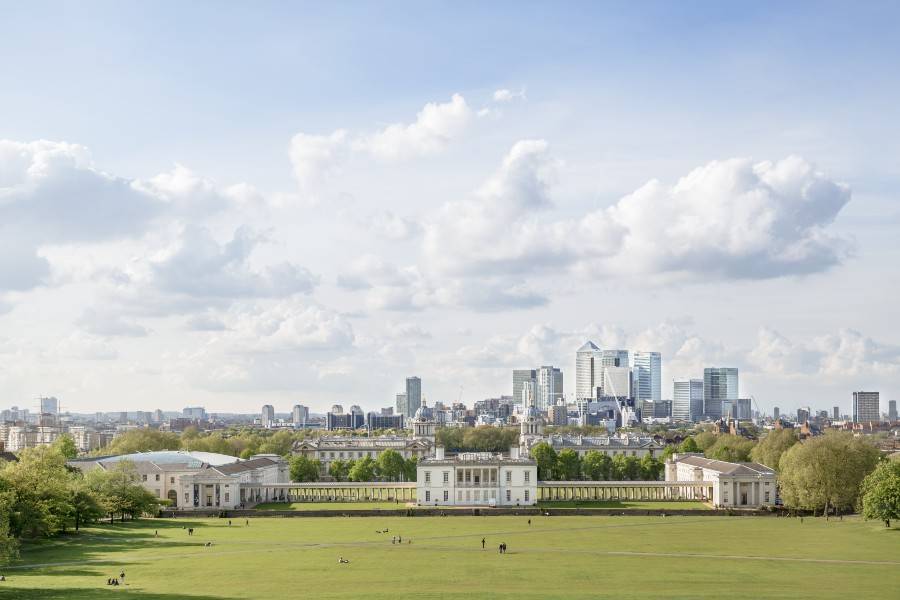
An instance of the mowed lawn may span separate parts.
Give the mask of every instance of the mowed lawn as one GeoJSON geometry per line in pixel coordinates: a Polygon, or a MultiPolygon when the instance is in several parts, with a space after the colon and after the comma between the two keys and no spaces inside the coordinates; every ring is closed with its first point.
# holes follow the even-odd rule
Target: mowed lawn
{"type": "Polygon", "coordinates": [[[234,519],[230,528],[224,519],[147,520],[132,524],[95,527],[67,539],[25,545],[19,564],[2,570],[8,581],[0,583],[0,597],[26,600],[38,598],[82,599],[119,597],[152,600],[231,598],[467,598],[683,598],[688,599],[827,598],[880,599],[897,598],[900,587],[900,529],[886,530],[877,523],[852,519],[836,520],[757,517],[567,517],[519,517],[396,517],[266,518],[234,519]],[[111,589],[104,582],[124,569],[126,585],[111,589]],[[500,556],[496,546],[506,541],[509,553],[500,556]],[[402,536],[403,544],[391,544],[394,535],[402,536]],[[192,538],[183,527],[195,527],[192,538]],[[337,563],[342,555],[350,564],[337,563]]]}
{"type": "Polygon", "coordinates": [[[359,502],[309,502],[287,503],[265,503],[254,506],[255,510],[281,510],[314,511],[375,510],[375,509],[398,510],[407,509],[407,502],[375,502],[361,501],[359,502]]]}

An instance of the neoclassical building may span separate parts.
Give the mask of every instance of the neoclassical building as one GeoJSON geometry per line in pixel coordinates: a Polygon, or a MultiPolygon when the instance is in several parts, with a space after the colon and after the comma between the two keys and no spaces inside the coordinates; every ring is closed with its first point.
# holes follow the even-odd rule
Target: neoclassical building
{"type": "MultiPolygon", "coordinates": [[[[666,445],[649,436],[619,435],[599,436],[565,435],[558,434],[544,435],[530,433],[520,435],[520,443],[523,453],[529,453],[536,444],[543,442],[547,443],[557,452],[567,449],[572,449],[582,457],[589,451],[597,451],[612,457],[619,455],[630,456],[641,458],[648,455],[655,458],[661,457],[666,445]]],[[[526,429],[526,423],[522,424],[522,431],[526,429]]]]}
{"type": "Polygon", "coordinates": [[[537,464],[533,459],[520,457],[518,447],[512,447],[509,456],[487,452],[461,453],[453,457],[445,457],[443,447],[437,447],[434,458],[428,458],[420,462],[417,467],[416,502],[422,506],[529,506],[535,504],[537,499],[537,464]]]}
{"type": "Polygon", "coordinates": [[[715,506],[725,508],[757,508],[776,504],[778,497],[776,475],[775,470],[758,463],[748,462],[734,463],[710,459],[698,454],[675,454],[666,463],[665,476],[666,482],[705,482],[703,496],[715,506]]]}

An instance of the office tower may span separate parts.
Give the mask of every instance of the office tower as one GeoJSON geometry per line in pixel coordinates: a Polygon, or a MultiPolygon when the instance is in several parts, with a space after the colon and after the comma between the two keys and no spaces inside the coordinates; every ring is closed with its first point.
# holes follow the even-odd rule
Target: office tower
{"type": "Polygon", "coordinates": [[[621,350],[609,349],[607,350],[601,350],[602,362],[603,366],[619,367],[630,366],[629,355],[628,350],[621,350]]]}
{"type": "Polygon", "coordinates": [[[704,415],[708,418],[718,421],[723,415],[723,402],[730,401],[729,405],[738,398],[738,368],[704,368],[704,415]]]}
{"type": "Polygon", "coordinates": [[[536,393],[537,409],[542,412],[546,411],[550,406],[556,405],[559,400],[563,400],[563,375],[560,369],[549,366],[541,366],[537,371],[536,393]]]}
{"type": "Polygon", "coordinates": [[[183,409],[183,417],[195,420],[205,420],[207,416],[204,407],[187,407],[183,409]]]}
{"type": "Polygon", "coordinates": [[[119,412],[118,422],[121,424],[126,424],[128,421],[128,416],[126,411],[121,411],[123,412],[119,412]]]}
{"type": "Polygon", "coordinates": [[[672,415],[673,421],[697,422],[701,417],[703,412],[704,398],[704,381],[700,379],[675,379],[673,385],[672,415]]]}
{"type": "Polygon", "coordinates": [[[832,415],[833,420],[839,420],[840,418],[840,414],[839,407],[834,405],[833,410],[833,417],[832,415]]]}
{"type": "Polygon", "coordinates": [[[898,420],[897,405],[897,400],[889,400],[888,418],[890,422],[894,422],[898,420]]]}
{"type": "Polygon", "coordinates": [[[868,392],[861,391],[857,392],[853,392],[853,421],[857,423],[878,422],[881,420],[880,407],[880,397],[879,392],[868,392]]]}
{"type": "Polygon", "coordinates": [[[643,402],[658,402],[661,398],[661,353],[655,352],[636,351],[633,356],[634,364],[633,372],[634,384],[634,397],[636,401],[636,405],[643,409],[643,402]]]}
{"type": "Polygon", "coordinates": [[[576,401],[588,399],[596,399],[598,395],[597,388],[602,387],[603,352],[593,342],[588,341],[576,351],[576,401]]]}
{"type": "Polygon", "coordinates": [[[403,414],[409,418],[412,418],[422,403],[421,380],[419,377],[414,376],[406,378],[407,412],[403,414]]]}
{"type": "Polygon", "coordinates": [[[779,407],[775,406],[773,410],[773,419],[777,421],[780,417],[780,411],[779,407]]]}
{"type": "Polygon", "coordinates": [[[633,398],[632,381],[632,373],[630,367],[626,366],[603,366],[603,382],[602,389],[603,397],[633,398]]]}
{"type": "Polygon", "coordinates": [[[537,382],[534,380],[529,380],[522,383],[522,405],[525,410],[525,414],[528,415],[530,410],[536,408],[537,404],[537,382]]]}
{"type": "Polygon", "coordinates": [[[153,416],[152,421],[155,423],[160,423],[164,420],[164,416],[163,411],[160,410],[162,409],[157,409],[153,412],[153,416]]]}
{"type": "Polygon", "coordinates": [[[308,407],[299,404],[293,406],[292,413],[292,422],[295,424],[304,424],[308,421],[309,417],[309,411],[308,407]]]}
{"type": "Polygon", "coordinates": [[[537,383],[537,371],[533,369],[518,369],[513,371],[513,402],[516,404],[524,404],[523,391],[523,385],[527,382],[537,383]]]}
{"type": "Polygon", "coordinates": [[[261,412],[261,426],[264,428],[269,428],[273,426],[275,421],[274,412],[274,407],[271,405],[263,405],[261,412]]]}
{"type": "Polygon", "coordinates": [[[343,414],[344,410],[343,411],[343,406],[339,404],[334,404],[336,405],[332,405],[331,412],[334,414],[339,415],[343,414]]]}
{"type": "Polygon", "coordinates": [[[748,420],[752,419],[752,414],[751,399],[747,398],[742,398],[733,401],[729,415],[733,418],[739,420],[748,420]]]}
{"type": "Polygon", "coordinates": [[[46,414],[55,415],[59,415],[59,403],[57,397],[40,397],[40,412],[46,414]]]}
{"type": "Polygon", "coordinates": [[[804,408],[799,408],[797,412],[797,423],[801,423],[800,424],[808,422],[811,412],[808,406],[804,408]]]}
{"type": "Polygon", "coordinates": [[[403,415],[409,418],[413,416],[408,414],[407,402],[407,397],[406,393],[397,393],[396,396],[396,414],[403,415]]]}

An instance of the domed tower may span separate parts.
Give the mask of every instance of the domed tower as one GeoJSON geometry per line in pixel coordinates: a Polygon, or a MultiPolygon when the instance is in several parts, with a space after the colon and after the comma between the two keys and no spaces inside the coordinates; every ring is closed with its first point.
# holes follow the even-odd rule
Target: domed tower
{"type": "Polygon", "coordinates": [[[435,440],[436,423],[433,419],[433,411],[426,406],[426,402],[423,398],[422,405],[418,408],[412,421],[413,429],[414,439],[427,439],[433,444],[435,440]]]}

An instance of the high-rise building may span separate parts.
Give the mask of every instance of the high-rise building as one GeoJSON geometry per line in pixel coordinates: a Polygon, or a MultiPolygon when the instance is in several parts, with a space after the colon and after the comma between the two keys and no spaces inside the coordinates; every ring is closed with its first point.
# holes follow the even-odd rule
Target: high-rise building
{"type": "Polygon", "coordinates": [[[153,413],[152,421],[155,423],[162,423],[164,419],[164,415],[162,410],[160,409],[156,409],[153,413]]]}
{"type": "Polygon", "coordinates": [[[292,413],[292,422],[295,424],[305,424],[309,419],[309,408],[305,406],[297,404],[293,406],[292,413]]]}
{"type": "Polygon", "coordinates": [[[634,397],[638,406],[643,409],[643,402],[658,402],[661,398],[661,353],[655,352],[636,351],[633,356],[634,397]]]}
{"type": "Polygon", "coordinates": [[[537,383],[537,371],[533,369],[517,369],[513,371],[513,402],[516,404],[524,404],[523,389],[523,385],[527,382],[537,383]]]}
{"type": "Polygon", "coordinates": [[[44,414],[57,415],[59,414],[59,403],[57,397],[40,397],[40,412],[44,414]]]}
{"type": "Polygon", "coordinates": [[[400,415],[403,415],[409,418],[414,415],[408,415],[407,398],[407,393],[397,393],[396,396],[396,408],[395,412],[400,415]]]}
{"type": "Polygon", "coordinates": [[[890,400],[889,403],[888,414],[888,418],[890,422],[896,422],[898,419],[897,404],[897,400],[890,400]]]}
{"type": "Polygon", "coordinates": [[[779,407],[775,406],[773,410],[773,419],[777,421],[780,417],[780,411],[779,407]]]}
{"type": "Polygon", "coordinates": [[[183,417],[195,420],[205,420],[207,415],[204,407],[185,407],[183,410],[183,417]]]}
{"type": "Polygon", "coordinates": [[[588,399],[596,399],[598,395],[598,388],[602,387],[603,352],[592,341],[588,341],[576,351],[576,402],[588,399]]]}
{"type": "Polygon", "coordinates": [[[810,407],[805,407],[803,408],[798,408],[797,413],[797,423],[801,424],[808,422],[811,414],[810,407]]]}
{"type": "Polygon", "coordinates": [[[704,415],[708,418],[715,420],[720,419],[723,415],[723,405],[727,400],[729,405],[738,399],[739,390],[738,385],[738,368],[731,368],[712,367],[704,369],[704,415]]]}
{"type": "Polygon", "coordinates": [[[619,367],[630,366],[629,355],[628,350],[606,349],[608,350],[602,350],[602,362],[603,366],[619,367]]]}
{"type": "Polygon", "coordinates": [[[406,378],[407,412],[403,414],[408,418],[412,418],[422,403],[421,380],[419,377],[414,376],[406,378]]]}
{"type": "Polygon", "coordinates": [[[732,418],[739,420],[748,420],[752,419],[752,400],[748,398],[740,398],[733,402],[731,414],[732,418]]]}
{"type": "Polygon", "coordinates": [[[699,421],[703,413],[704,399],[704,380],[698,379],[675,379],[673,385],[672,415],[673,421],[683,421],[694,422],[699,421]]]}
{"type": "Polygon", "coordinates": [[[547,411],[549,424],[557,426],[563,426],[568,424],[568,416],[566,406],[563,404],[556,404],[548,407],[547,411]]]}
{"type": "Polygon", "coordinates": [[[522,405],[525,410],[525,413],[528,414],[529,410],[537,407],[537,384],[536,380],[529,380],[522,383],[522,405]]]}
{"type": "Polygon", "coordinates": [[[879,392],[868,392],[861,391],[857,392],[853,392],[853,421],[857,423],[878,422],[881,420],[880,407],[880,396],[879,392]]]}
{"type": "Polygon", "coordinates": [[[603,397],[633,398],[632,382],[632,373],[630,367],[626,366],[603,366],[603,380],[602,391],[603,397]]]}
{"type": "Polygon", "coordinates": [[[832,416],[833,420],[840,420],[840,410],[838,406],[834,406],[832,416]]]}
{"type": "Polygon", "coordinates": [[[564,399],[563,384],[563,375],[560,369],[549,366],[542,366],[537,370],[536,397],[536,406],[539,411],[545,411],[551,406],[556,405],[558,401],[564,399]]]}
{"type": "Polygon", "coordinates": [[[266,404],[262,407],[261,414],[261,426],[264,428],[269,428],[273,426],[275,421],[274,410],[274,406],[266,404]]]}

